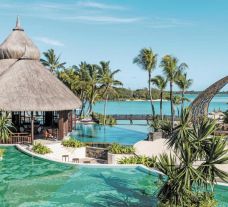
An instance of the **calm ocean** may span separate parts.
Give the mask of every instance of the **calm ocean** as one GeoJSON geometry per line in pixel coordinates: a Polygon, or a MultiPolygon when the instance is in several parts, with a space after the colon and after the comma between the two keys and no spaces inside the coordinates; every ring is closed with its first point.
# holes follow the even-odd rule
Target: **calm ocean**
{"type": "MultiPolygon", "coordinates": [[[[149,114],[151,113],[151,109],[150,102],[148,101],[108,101],[107,108],[107,114],[149,114]]],[[[226,94],[220,94],[215,96],[213,100],[211,102],[209,108],[209,112],[216,110],[219,110],[224,111],[228,110],[228,95],[226,94]]],[[[104,107],[104,102],[97,102],[94,107],[94,111],[98,113],[103,113],[104,107]]],[[[170,115],[170,102],[168,101],[163,101],[163,113],[166,115],[170,115]]],[[[159,107],[160,101],[155,101],[157,102],[154,102],[156,114],[159,114],[160,109],[159,107]]],[[[187,94],[186,93],[186,97],[192,101],[194,100],[197,95],[187,94]]],[[[186,106],[190,104],[191,103],[186,103],[186,106]]]]}

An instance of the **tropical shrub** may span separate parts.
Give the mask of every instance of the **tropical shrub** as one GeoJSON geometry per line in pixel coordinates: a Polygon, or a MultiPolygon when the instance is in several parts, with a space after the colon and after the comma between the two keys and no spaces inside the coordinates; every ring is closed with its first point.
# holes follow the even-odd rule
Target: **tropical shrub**
{"type": "Polygon", "coordinates": [[[8,113],[2,112],[1,111],[0,118],[0,140],[2,140],[4,142],[9,139],[11,132],[10,128],[12,128],[13,127],[11,121],[10,123],[9,115],[8,113]]]}
{"type": "Polygon", "coordinates": [[[159,116],[156,116],[152,121],[151,119],[150,126],[151,129],[154,129],[155,132],[161,131],[167,136],[169,136],[171,133],[172,129],[172,125],[170,120],[166,119],[161,120],[159,116]]]}
{"type": "Polygon", "coordinates": [[[228,109],[225,113],[224,111],[224,116],[225,114],[224,119],[224,123],[228,123],[228,109]]]}
{"type": "Polygon", "coordinates": [[[216,181],[215,177],[227,182],[228,174],[224,171],[220,170],[216,165],[228,163],[228,159],[225,138],[213,136],[216,126],[215,120],[203,119],[197,124],[193,125],[190,121],[190,111],[185,109],[181,117],[180,125],[174,129],[172,136],[169,137],[168,141],[168,145],[173,149],[174,155],[170,155],[164,154],[159,157],[156,167],[162,172],[167,175],[168,179],[164,181],[162,186],[159,191],[157,197],[160,202],[160,206],[179,206],[183,207],[194,206],[215,206],[216,204],[213,196],[214,190],[214,185],[216,181]],[[196,164],[199,159],[201,162],[196,164]]]}
{"type": "Polygon", "coordinates": [[[119,164],[142,164],[148,167],[154,168],[156,165],[157,157],[155,156],[151,157],[143,156],[130,156],[132,157],[127,157],[123,158],[118,161],[119,164]]]}
{"type": "Polygon", "coordinates": [[[0,157],[3,157],[5,150],[6,149],[0,149],[0,157]]]}
{"type": "Polygon", "coordinates": [[[35,153],[42,154],[47,154],[52,152],[51,149],[46,146],[45,146],[40,143],[38,143],[34,145],[32,149],[35,153]]]}
{"type": "Polygon", "coordinates": [[[135,150],[133,146],[126,146],[115,143],[113,144],[109,147],[109,152],[113,154],[131,154],[135,152],[135,150]]]}
{"type": "Polygon", "coordinates": [[[154,130],[154,132],[162,131],[161,130],[161,126],[162,122],[161,124],[162,120],[157,116],[155,117],[154,118],[154,119],[150,121],[149,126],[150,124],[150,128],[154,130]]]}
{"type": "Polygon", "coordinates": [[[111,116],[106,116],[106,117],[102,114],[96,113],[92,113],[92,116],[94,120],[95,120],[100,124],[104,124],[104,120],[105,120],[105,124],[108,125],[115,125],[117,123],[115,118],[114,118],[111,116]]]}
{"type": "Polygon", "coordinates": [[[162,131],[165,136],[166,137],[170,136],[170,135],[172,131],[172,123],[169,119],[165,119],[160,122],[160,127],[162,131]]]}
{"type": "Polygon", "coordinates": [[[85,146],[85,144],[84,143],[72,138],[69,138],[71,139],[65,140],[62,141],[62,145],[66,147],[70,147],[77,148],[85,146]]]}

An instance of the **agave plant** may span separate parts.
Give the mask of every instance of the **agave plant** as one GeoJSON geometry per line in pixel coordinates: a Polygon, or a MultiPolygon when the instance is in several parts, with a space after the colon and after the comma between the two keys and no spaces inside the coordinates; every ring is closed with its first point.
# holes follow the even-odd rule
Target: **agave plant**
{"type": "Polygon", "coordinates": [[[171,136],[169,137],[168,144],[173,150],[174,155],[169,155],[165,154],[160,156],[157,163],[157,168],[162,172],[168,176],[167,180],[165,180],[163,185],[158,193],[158,198],[162,207],[163,203],[167,206],[201,206],[201,202],[205,203],[207,198],[212,202],[214,207],[216,202],[213,202],[213,197],[214,185],[216,182],[216,177],[227,182],[228,174],[225,172],[219,169],[217,165],[227,163],[228,159],[225,139],[221,137],[216,137],[213,135],[216,127],[216,123],[213,120],[205,119],[200,124],[192,125],[189,118],[190,114],[188,109],[185,109],[181,116],[180,125],[176,127],[171,136]]]}

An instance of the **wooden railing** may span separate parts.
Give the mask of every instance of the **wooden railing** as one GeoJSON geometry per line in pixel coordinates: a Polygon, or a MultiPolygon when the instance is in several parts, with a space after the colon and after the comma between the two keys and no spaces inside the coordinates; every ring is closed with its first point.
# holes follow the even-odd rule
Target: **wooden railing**
{"type": "MultiPolygon", "coordinates": [[[[113,115],[109,115],[107,116],[111,116],[117,120],[152,120],[153,116],[152,118],[152,115],[148,114],[111,114],[113,115]]],[[[171,116],[167,115],[162,116],[166,119],[170,119],[171,116]]],[[[160,116],[158,115],[157,115],[158,117],[160,116]]],[[[176,117],[175,117],[176,119],[178,118],[176,117]]]]}
{"type": "Polygon", "coordinates": [[[32,143],[31,135],[27,133],[12,133],[9,138],[9,139],[2,141],[4,140],[0,139],[0,144],[17,144],[32,143]]]}

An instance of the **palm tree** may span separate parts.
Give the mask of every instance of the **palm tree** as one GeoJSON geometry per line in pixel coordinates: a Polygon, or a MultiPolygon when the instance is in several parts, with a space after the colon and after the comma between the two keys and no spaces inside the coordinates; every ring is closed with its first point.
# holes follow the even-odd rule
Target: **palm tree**
{"type": "Polygon", "coordinates": [[[151,75],[155,68],[157,63],[157,54],[154,53],[151,48],[145,48],[141,49],[137,57],[134,58],[133,63],[137,64],[140,67],[144,70],[148,72],[148,94],[150,98],[152,113],[154,119],[155,114],[155,111],[152,97],[151,90],[151,75]]]}
{"type": "Polygon", "coordinates": [[[93,106],[98,97],[100,79],[99,74],[99,66],[95,64],[89,64],[87,67],[87,71],[86,75],[88,79],[87,80],[87,94],[89,105],[88,110],[86,114],[90,114],[89,115],[93,112],[93,106]]]}
{"type": "Polygon", "coordinates": [[[101,61],[100,63],[101,67],[99,69],[99,73],[101,86],[104,90],[103,96],[105,96],[104,113],[104,118],[103,123],[105,126],[106,118],[106,112],[108,97],[110,92],[114,92],[115,94],[115,90],[114,88],[115,86],[119,86],[123,85],[121,81],[115,79],[114,76],[121,71],[119,69],[112,71],[111,72],[110,66],[110,62],[101,61]]]}
{"type": "Polygon", "coordinates": [[[192,79],[188,79],[187,77],[187,73],[182,74],[182,72],[177,79],[176,82],[177,86],[181,89],[181,94],[182,98],[181,105],[181,111],[183,110],[184,106],[184,95],[187,89],[189,89],[189,88],[192,84],[193,80],[192,79]]]}
{"type": "Polygon", "coordinates": [[[163,57],[160,65],[163,69],[163,71],[166,76],[168,81],[169,81],[170,85],[170,95],[171,111],[172,127],[174,127],[174,114],[173,97],[173,85],[175,82],[177,77],[180,73],[182,71],[189,66],[185,63],[178,64],[178,59],[169,55],[167,55],[163,57]]]}
{"type": "Polygon", "coordinates": [[[81,117],[85,107],[87,99],[86,95],[86,91],[87,87],[86,86],[86,82],[83,78],[82,70],[80,67],[81,65],[78,67],[74,65],[72,67],[66,68],[58,73],[58,78],[66,85],[71,89],[71,91],[79,97],[82,103],[80,114],[80,118],[81,117]]]}
{"type": "Polygon", "coordinates": [[[43,52],[43,54],[45,58],[40,60],[44,66],[48,68],[52,73],[57,73],[59,69],[63,69],[65,64],[67,63],[64,62],[60,62],[60,55],[58,56],[56,56],[54,49],[50,49],[46,52],[43,52]]]}
{"type": "Polygon", "coordinates": [[[85,62],[81,62],[79,66],[72,66],[75,70],[78,76],[79,76],[78,91],[79,97],[82,102],[81,112],[80,113],[80,118],[84,112],[84,109],[88,100],[88,96],[89,86],[88,87],[87,83],[89,80],[89,76],[88,69],[89,65],[85,62]]]}
{"type": "Polygon", "coordinates": [[[162,107],[163,103],[163,93],[167,85],[167,80],[163,77],[159,75],[155,76],[155,77],[151,79],[151,81],[160,91],[160,114],[162,121],[163,119],[163,111],[162,107]]]}

